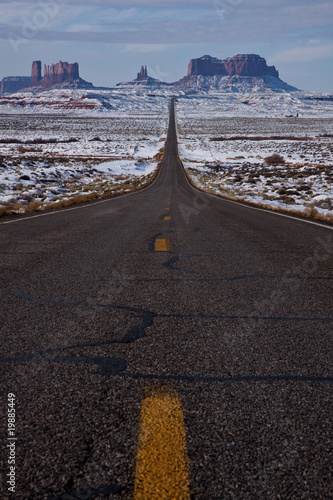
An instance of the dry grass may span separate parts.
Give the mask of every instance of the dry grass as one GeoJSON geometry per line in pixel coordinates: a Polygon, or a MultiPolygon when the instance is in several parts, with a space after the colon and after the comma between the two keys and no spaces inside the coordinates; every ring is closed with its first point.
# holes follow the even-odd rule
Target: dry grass
{"type": "Polygon", "coordinates": [[[93,200],[98,199],[99,197],[98,193],[93,192],[85,195],[83,194],[78,194],[66,199],[60,200],[54,202],[50,202],[43,207],[48,210],[63,208],[93,200]]]}
{"type": "MultiPolygon", "coordinates": [[[[272,135],[274,136],[243,136],[221,137],[214,137],[209,140],[213,142],[236,141],[264,141],[273,140],[277,141],[280,140],[297,141],[301,141],[314,140],[314,138],[306,136],[301,137],[291,136],[278,136],[272,135]]],[[[327,135],[324,136],[327,137],[327,135]]]]}
{"type": "MultiPolygon", "coordinates": [[[[294,215],[298,217],[310,219],[333,224],[333,214],[320,213],[314,205],[309,206],[306,210],[300,210],[295,207],[278,207],[271,204],[268,199],[267,202],[251,201],[244,199],[245,193],[237,192],[237,190],[225,189],[219,193],[217,193],[213,186],[207,186],[204,188],[193,179],[187,170],[183,167],[187,178],[192,186],[201,191],[234,201],[276,212],[284,213],[288,215],[294,215]]],[[[188,170],[195,171],[189,168],[188,170]]]]}
{"type": "Polygon", "coordinates": [[[26,207],[23,204],[19,203],[8,203],[7,205],[0,207],[0,215],[2,216],[7,215],[11,215],[17,213],[22,213],[24,212],[26,207]]]}
{"type": "Polygon", "coordinates": [[[25,213],[29,213],[37,210],[42,206],[42,202],[37,200],[33,200],[35,201],[31,201],[24,209],[25,213]]]}
{"type": "Polygon", "coordinates": [[[72,179],[76,185],[69,186],[71,191],[76,192],[71,197],[61,199],[57,196],[55,200],[49,202],[38,199],[27,199],[28,204],[14,203],[8,203],[7,205],[0,207],[0,216],[10,215],[24,213],[29,213],[37,211],[58,209],[72,206],[78,204],[105,198],[113,197],[138,191],[147,187],[155,180],[164,161],[164,156],[165,148],[164,146],[154,158],[157,163],[157,168],[151,173],[145,176],[139,178],[129,177],[123,174],[116,177],[117,184],[103,179],[98,180],[80,187],[79,179],[72,179]]]}

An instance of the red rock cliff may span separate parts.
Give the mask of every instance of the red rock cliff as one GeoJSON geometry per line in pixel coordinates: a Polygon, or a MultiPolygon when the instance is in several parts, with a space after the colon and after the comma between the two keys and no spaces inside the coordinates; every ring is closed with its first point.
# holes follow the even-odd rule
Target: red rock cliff
{"type": "Polygon", "coordinates": [[[53,85],[58,83],[62,83],[66,81],[74,81],[79,79],[79,68],[78,63],[68,64],[70,63],[60,61],[59,63],[49,66],[44,65],[44,75],[43,84],[48,85],[53,85]]]}
{"type": "Polygon", "coordinates": [[[208,55],[202,57],[197,59],[192,59],[189,64],[188,69],[188,76],[199,75],[207,76],[220,75],[228,75],[228,74],[224,66],[222,61],[208,55]]]}
{"type": "Polygon", "coordinates": [[[267,66],[266,60],[258,55],[252,54],[240,54],[222,61],[227,71],[230,76],[236,75],[243,76],[257,76],[270,75],[278,78],[279,74],[274,66],[267,66]]]}
{"type": "Polygon", "coordinates": [[[59,63],[50,66],[44,65],[44,76],[42,79],[41,70],[41,61],[34,61],[32,65],[31,84],[34,85],[52,86],[53,85],[65,82],[72,82],[80,79],[79,74],[79,67],[78,63],[69,64],[69,63],[60,61],[59,63]]]}
{"type": "Polygon", "coordinates": [[[207,76],[220,75],[231,76],[235,75],[244,76],[258,76],[269,75],[279,77],[278,71],[276,70],[274,66],[267,66],[266,60],[258,55],[252,54],[241,54],[224,60],[220,60],[207,55],[197,59],[192,59],[189,64],[188,71],[188,76],[199,75],[207,76]]]}
{"type": "Polygon", "coordinates": [[[142,81],[147,80],[148,76],[147,66],[142,66],[140,71],[137,75],[137,81],[142,81]]]}
{"type": "Polygon", "coordinates": [[[32,63],[31,80],[31,84],[34,85],[38,85],[41,80],[42,80],[41,69],[41,61],[35,61],[32,63]]]}

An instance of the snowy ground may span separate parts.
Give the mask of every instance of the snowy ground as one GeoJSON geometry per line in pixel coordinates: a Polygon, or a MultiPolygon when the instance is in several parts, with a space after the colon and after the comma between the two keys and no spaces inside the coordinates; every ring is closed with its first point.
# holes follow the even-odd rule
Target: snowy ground
{"type": "Polygon", "coordinates": [[[27,114],[43,113],[48,114],[60,113],[66,115],[107,115],[111,112],[113,116],[126,113],[131,116],[138,113],[148,116],[157,112],[163,114],[168,107],[171,97],[178,95],[184,97],[179,102],[179,109],[186,109],[188,113],[195,115],[205,113],[227,116],[260,116],[283,117],[287,115],[314,116],[333,117],[333,95],[305,92],[280,93],[276,92],[224,92],[213,90],[206,92],[185,92],[166,87],[152,89],[136,86],[121,86],[113,89],[103,90],[55,89],[40,92],[22,91],[8,95],[0,95],[0,113],[27,114]]]}
{"type": "Polygon", "coordinates": [[[105,115],[110,115],[114,116],[127,114],[131,116],[140,114],[144,116],[156,115],[156,113],[163,114],[168,108],[172,91],[167,89],[149,89],[132,86],[104,90],[97,89],[91,90],[69,89],[57,89],[41,91],[37,93],[34,91],[22,91],[8,95],[0,95],[0,113],[21,114],[58,114],[79,116],[82,115],[92,116],[105,115]]]}
{"type": "Polygon", "coordinates": [[[8,114],[0,113],[0,213],[25,212],[52,206],[65,206],[82,200],[129,191],[148,183],[156,168],[160,157],[159,152],[164,147],[168,118],[167,107],[162,114],[156,107],[147,114],[131,115],[109,113],[100,117],[62,114],[37,115],[12,113],[8,114]]]}
{"type": "Polygon", "coordinates": [[[216,95],[212,99],[196,96],[178,99],[177,110],[179,138],[179,151],[185,167],[194,182],[200,187],[213,192],[274,208],[304,213],[311,216],[333,220],[333,102],[329,100],[311,99],[307,105],[294,94],[254,95],[250,97],[252,105],[242,103],[248,101],[249,95],[216,95]],[[277,161],[265,159],[279,154],[277,161]]]}
{"type": "Polygon", "coordinates": [[[211,91],[208,93],[202,92],[184,96],[178,100],[177,111],[184,116],[193,117],[206,115],[210,119],[214,117],[268,117],[283,118],[292,116],[307,117],[333,118],[333,94],[327,94],[304,92],[278,93],[274,92],[269,92],[265,93],[261,92],[235,92],[237,93],[227,92],[211,91]]]}
{"type": "MultiPolygon", "coordinates": [[[[0,213],[11,211],[21,212],[53,206],[63,206],[72,202],[131,190],[148,182],[160,158],[156,156],[164,145],[166,135],[170,98],[177,95],[169,89],[143,89],[136,87],[121,87],[110,90],[78,90],[60,89],[38,93],[22,92],[0,97],[0,213]]],[[[333,125],[333,95],[300,92],[284,93],[203,92],[186,94],[180,91],[176,100],[180,155],[187,170],[199,185],[212,191],[277,208],[310,212],[314,215],[332,215],[333,125]],[[283,158],[275,165],[269,165],[265,159],[275,154],[283,158]]]]}

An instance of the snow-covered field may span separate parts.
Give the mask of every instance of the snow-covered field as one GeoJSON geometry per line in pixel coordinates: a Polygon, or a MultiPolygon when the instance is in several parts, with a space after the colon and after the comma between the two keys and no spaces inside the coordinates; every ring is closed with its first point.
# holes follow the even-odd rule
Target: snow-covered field
{"type": "Polygon", "coordinates": [[[203,96],[189,96],[178,100],[177,111],[180,156],[188,173],[198,187],[220,194],[274,208],[301,213],[333,221],[333,101],[324,96],[299,94],[240,95],[216,94],[210,100],[203,96]],[[278,156],[267,160],[274,155],[278,156]]]}
{"type": "Polygon", "coordinates": [[[75,115],[73,116],[85,115],[89,116],[108,115],[114,116],[127,114],[131,116],[139,114],[143,116],[162,114],[168,109],[170,98],[172,91],[167,89],[152,89],[140,88],[133,86],[127,86],[106,90],[96,89],[92,90],[86,89],[70,89],[66,88],[40,91],[37,93],[34,91],[22,91],[7,95],[0,95],[0,113],[23,114],[50,114],[75,115]]]}
{"type": "Polygon", "coordinates": [[[160,151],[164,146],[168,121],[168,109],[166,105],[162,111],[158,108],[151,108],[147,114],[132,112],[131,116],[125,113],[110,113],[97,116],[93,113],[87,115],[56,113],[44,115],[14,113],[6,114],[0,111],[0,213],[23,212],[54,206],[65,206],[76,202],[129,191],[148,183],[156,170],[161,155],[160,151]]]}
{"type": "Polygon", "coordinates": [[[78,201],[132,190],[149,182],[159,162],[167,131],[169,105],[171,97],[178,96],[176,107],[179,137],[179,151],[185,167],[198,185],[214,192],[277,208],[309,213],[318,217],[332,216],[333,128],[333,95],[300,92],[284,93],[264,92],[226,92],[216,91],[192,93],[175,92],[165,88],[154,89],[125,86],[110,90],[81,90],[59,89],[39,93],[23,92],[0,97],[0,212],[23,212],[53,206],[62,206],[78,201]],[[277,162],[265,160],[273,155],[280,155],[277,162]]]}
{"type": "Polygon", "coordinates": [[[202,113],[219,114],[226,116],[260,116],[283,117],[287,115],[314,116],[333,117],[333,95],[307,92],[225,92],[214,90],[207,92],[202,92],[176,90],[171,87],[151,88],[125,85],[106,90],[98,89],[88,90],[63,88],[36,92],[28,91],[22,91],[8,95],[0,95],[0,113],[27,114],[49,114],[60,113],[64,115],[108,115],[127,114],[131,116],[135,114],[149,115],[158,113],[163,114],[168,107],[171,97],[181,96],[178,109],[187,109],[187,114],[197,115],[202,113]]]}
{"type": "Polygon", "coordinates": [[[198,116],[202,117],[205,115],[210,119],[214,117],[270,117],[282,118],[290,116],[308,117],[333,118],[333,94],[326,94],[306,92],[277,93],[275,92],[228,92],[210,91],[209,93],[201,92],[190,95],[183,95],[181,99],[178,99],[177,111],[184,117],[190,118],[198,116]]]}

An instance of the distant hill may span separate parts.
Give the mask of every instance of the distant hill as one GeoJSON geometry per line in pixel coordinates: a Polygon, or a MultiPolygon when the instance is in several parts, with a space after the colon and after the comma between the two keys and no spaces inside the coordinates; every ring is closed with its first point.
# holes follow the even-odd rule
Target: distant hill
{"type": "Polygon", "coordinates": [[[0,83],[0,94],[8,94],[19,91],[20,90],[26,87],[30,84],[31,80],[31,77],[19,76],[14,77],[10,76],[8,77],[4,77],[0,83]]]}

